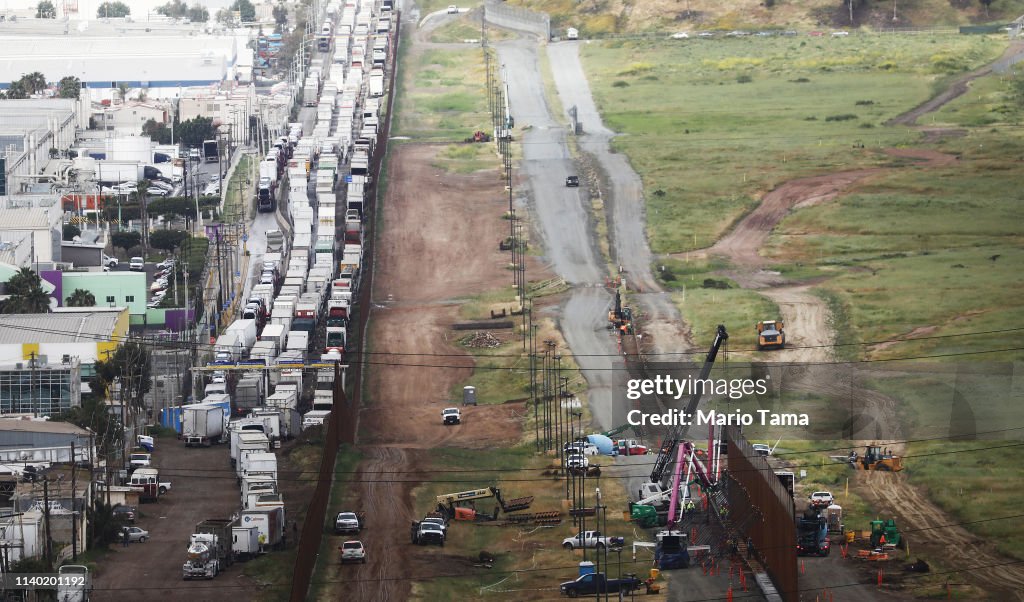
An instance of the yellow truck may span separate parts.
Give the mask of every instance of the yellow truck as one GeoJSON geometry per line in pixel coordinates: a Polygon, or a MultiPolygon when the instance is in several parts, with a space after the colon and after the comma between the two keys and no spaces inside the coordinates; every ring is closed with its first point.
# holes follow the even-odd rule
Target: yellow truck
{"type": "Polygon", "coordinates": [[[777,349],[781,349],[785,347],[786,340],[783,321],[781,319],[770,321],[761,321],[756,324],[756,328],[758,336],[757,343],[758,350],[777,349]]]}

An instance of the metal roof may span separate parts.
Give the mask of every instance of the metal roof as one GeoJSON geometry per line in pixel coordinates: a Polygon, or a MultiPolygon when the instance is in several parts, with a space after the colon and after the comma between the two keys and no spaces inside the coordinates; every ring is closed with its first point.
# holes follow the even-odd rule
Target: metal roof
{"type": "Polygon", "coordinates": [[[4,418],[0,417],[0,431],[11,432],[56,433],[76,434],[77,435],[88,436],[91,431],[66,422],[62,422],[39,420],[29,420],[21,418],[4,418]]]}
{"type": "Polygon", "coordinates": [[[3,87],[27,73],[35,71],[43,72],[49,82],[58,82],[63,76],[73,75],[86,83],[89,88],[110,88],[112,83],[126,82],[132,87],[165,87],[199,85],[221,81],[237,57],[236,39],[231,36],[181,35],[162,35],[76,37],[66,43],[56,43],[53,36],[0,36],[0,81],[3,87]]]}
{"type": "Polygon", "coordinates": [[[84,310],[82,311],[66,311],[43,314],[12,314],[0,315],[0,344],[49,343],[76,343],[110,341],[117,323],[120,311],[98,311],[84,310]]]}
{"type": "Polygon", "coordinates": [[[47,229],[59,222],[61,213],[57,211],[53,216],[48,208],[32,207],[34,208],[18,208],[12,209],[0,208],[0,232],[39,229],[47,229]]]}

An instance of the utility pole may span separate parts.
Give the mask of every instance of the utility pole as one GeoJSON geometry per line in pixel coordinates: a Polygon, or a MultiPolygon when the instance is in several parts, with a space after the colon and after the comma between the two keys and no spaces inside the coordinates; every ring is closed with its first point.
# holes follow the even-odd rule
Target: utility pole
{"type": "Polygon", "coordinates": [[[37,380],[36,375],[36,353],[31,351],[30,356],[30,404],[33,413],[33,417],[38,417],[38,396],[36,392],[37,387],[36,384],[37,380]]]}
{"type": "Polygon", "coordinates": [[[44,509],[45,531],[45,538],[46,538],[44,550],[46,563],[48,571],[52,571],[53,567],[51,540],[50,515],[50,511],[48,491],[48,479],[44,477],[43,486],[44,484],[44,509]]]}
{"type": "Polygon", "coordinates": [[[77,528],[78,524],[76,499],[77,495],[76,483],[77,465],[75,458],[75,444],[72,440],[70,450],[71,454],[70,458],[72,470],[71,477],[71,500],[72,522],[72,559],[77,561],[77,545],[78,533],[77,528]]]}

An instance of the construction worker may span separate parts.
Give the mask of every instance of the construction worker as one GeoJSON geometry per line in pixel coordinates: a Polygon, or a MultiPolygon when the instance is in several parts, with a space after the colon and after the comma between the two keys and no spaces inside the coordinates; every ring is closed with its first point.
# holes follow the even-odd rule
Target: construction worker
{"type": "Polygon", "coordinates": [[[258,537],[258,545],[259,553],[264,553],[264,548],[266,541],[266,536],[261,532],[258,537]]]}

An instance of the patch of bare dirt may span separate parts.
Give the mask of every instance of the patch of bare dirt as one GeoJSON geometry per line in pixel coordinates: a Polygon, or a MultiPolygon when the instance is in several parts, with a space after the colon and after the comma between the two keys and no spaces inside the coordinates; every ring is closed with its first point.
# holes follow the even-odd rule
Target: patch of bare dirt
{"type": "Polygon", "coordinates": [[[807,207],[827,202],[869,176],[879,173],[880,169],[872,168],[842,172],[792,180],[767,193],[758,206],[746,216],[728,233],[707,250],[706,254],[726,256],[733,264],[748,268],[758,269],[768,265],[769,261],[759,255],[759,251],[776,225],[796,206],[807,207]]]}
{"type": "Polygon", "coordinates": [[[338,599],[339,595],[355,600],[409,600],[412,581],[436,574],[437,558],[409,545],[409,523],[416,518],[412,492],[428,476],[422,451],[443,446],[476,449],[517,442],[521,435],[522,403],[462,408],[463,425],[445,427],[441,420],[441,410],[450,404],[451,389],[473,375],[474,359],[456,341],[468,333],[449,329],[457,319],[460,298],[511,285],[512,275],[505,267],[510,258],[497,247],[507,232],[499,180],[494,170],[466,175],[446,173],[431,165],[439,147],[432,145],[401,145],[391,152],[388,192],[382,203],[383,222],[376,249],[373,300],[369,328],[367,405],[360,413],[359,452],[364,455],[353,487],[361,509],[367,512],[367,564],[330,568],[328,576],[340,581],[338,590],[325,592],[323,599],[338,599]]]}
{"type": "Polygon", "coordinates": [[[927,336],[933,333],[938,329],[938,325],[929,325],[915,328],[903,335],[897,337],[898,340],[886,341],[875,345],[870,348],[872,352],[882,351],[899,343],[903,340],[907,340],[927,336]]]}

